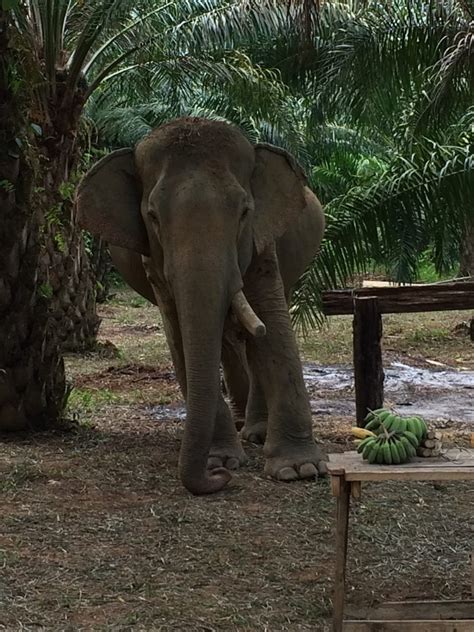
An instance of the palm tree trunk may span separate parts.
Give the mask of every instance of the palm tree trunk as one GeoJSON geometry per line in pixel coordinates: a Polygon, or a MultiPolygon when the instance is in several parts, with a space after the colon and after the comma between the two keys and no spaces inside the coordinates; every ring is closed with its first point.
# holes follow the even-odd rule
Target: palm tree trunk
{"type": "MultiPolygon", "coordinates": [[[[26,146],[26,126],[23,117],[23,104],[29,96],[11,91],[9,83],[11,70],[26,62],[17,58],[14,47],[9,45],[10,12],[0,10],[0,205],[1,209],[0,242],[0,351],[0,432],[50,425],[61,417],[65,391],[64,368],[60,353],[56,329],[49,316],[48,294],[38,273],[42,254],[40,239],[41,214],[31,206],[34,183],[33,161],[28,159],[21,149],[26,146]]],[[[35,152],[30,143],[28,152],[35,152]]]]}
{"type": "Polygon", "coordinates": [[[461,248],[460,275],[461,277],[470,276],[474,276],[474,219],[466,219],[464,236],[461,248]]]}
{"type": "Polygon", "coordinates": [[[79,89],[70,96],[61,91],[62,84],[58,77],[56,102],[51,104],[47,119],[39,121],[42,133],[37,142],[41,158],[41,183],[33,203],[43,210],[43,249],[39,272],[50,298],[50,311],[57,327],[62,348],[69,351],[83,351],[94,346],[99,323],[96,311],[96,299],[97,279],[81,231],[76,224],[73,213],[73,195],[78,176],[76,172],[79,163],[80,147],[78,128],[83,105],[83,95],[79,89]]]}

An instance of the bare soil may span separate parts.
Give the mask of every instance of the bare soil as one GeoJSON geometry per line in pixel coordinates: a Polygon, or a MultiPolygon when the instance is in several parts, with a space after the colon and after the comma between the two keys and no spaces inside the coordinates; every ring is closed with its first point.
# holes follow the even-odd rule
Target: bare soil
{"type": "MultiPolygon", "coordinates": [[[[2,504],[0,539],[0,630],[201,630],[284,631],[329,630],[334,552],[334,503],[327,480],[283,485],[263,478],[262,449],[248,444],[249,463],[220,495],[194,499],[179,484],[176,468],[182,425],[178,414],[180,398],[156,309],[125,291],[101,309],[100,345],[96,353],[67,358],[68,373],[74,385],[69,402],[71,430],[7,438],[0,444],[0,497],[2,504]],[[159,407],[169,410],[169,416],[156,415],[159,407]]],[[[472,484],[390,484],[364,485],[361,501],[352,505],[347,601],[358,606],[389,599],[468,597],[470,589],[469,555],[474,539],[474,497],[472,484]]],[[[386,359],[442,370],[432,362],[463,370],[474,369],[474,344],[456,328],[470,314],[456,313],[393,316],[385,320],[386,359]]],[[[349,365],[351,354],[351,319],[334,318],[323,332],[300,342],[306,362],[349,365]]],[[[353,448],[349,427],[354,423],[350,415],[324,415],[314,412],[315,431],[329,453],[353,448]]],[[[443,428],[447,443],[468,446],[471,428],[452,414],[450,420],[432,420],[431,425],[443,428]]],[[[312,398],[321,396],[311,386],[312,398]]]]}

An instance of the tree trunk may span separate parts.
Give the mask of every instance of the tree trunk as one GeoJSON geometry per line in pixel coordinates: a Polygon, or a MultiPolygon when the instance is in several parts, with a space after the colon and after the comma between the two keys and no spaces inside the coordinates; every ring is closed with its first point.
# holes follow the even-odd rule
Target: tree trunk
{"type": "Polygon", "coordinates": [[[80,176],[78,172],[80,149],[78,131],[84,96],[78,88],[74,94],[65,96],[65,72],[58,72],[56,102],[51,105],[47,120],[37,120],[42,132],[37,141],[41,158],[40,165],[42,182],[35,195],[34,203],[43,211],[43,245],[39,274],[42,278],[45,290],[50,298],[50,311],[58,329],[62,350],[83,351],[94,346],[99,323],[96,311],[96,299],[97,281],[84,241],[82,232],[76,224],[73,214],[73,199],[75,187],[80,176]]]}
{"type": "Polygon", "coordinates": [[[90,260],[96,283],[96,303],[103,303],[108,299],[110,290],[110,274],[113,266],[109,250],[107,244],[99,237],[93,237],[91,241],[90,252],[90,260]]]}
{"type": "Polygon", "coordinates": [[[50,425],[59,419],[63,408],[65,388],[64,367],[60,353],[56,328],[49,316],[49,297],[38,272],[42,255],[40,213],[32,207],[34,176],[32,165],[38,156],[26,156],[23,147],[29,152],[34,152],[33,144],[27,142],[24,106],[29,97],[22,92],[28,90],[27,82],[22,83],[22,90],[11,90],[9,83],[11,68],[21,68],[25,63],[23,50],[21,60],[9,43],[9,12],[0,10],[0,203],[1,213],[0,236],[0,353],[0,432],[50,425]]]}
{"type": "MultiPolygon", "coordinates": [[[[75,352],[87,350],[94,345],[99,322],[96,312],[96,280],[85,247],[81,230],[77,227],[71,216],[72,204],[69,200],[64,200],[57,205],[58,211],[56,215],[51,211],[51,203],[45,214],[44,223],[42,250],[40,258],[39,274],[45,292],[49,298],[50,315],[55,324],[62,349],[75,352]]],[[[33,201],[41,208],[45,208],[43,199],[33,201]]]]}
{"type": "Polygon", "coordinates": [[[474,276],[474,219],[466,220],[464,237],[462,245],[460,268],[460,277],[474,276]]]}

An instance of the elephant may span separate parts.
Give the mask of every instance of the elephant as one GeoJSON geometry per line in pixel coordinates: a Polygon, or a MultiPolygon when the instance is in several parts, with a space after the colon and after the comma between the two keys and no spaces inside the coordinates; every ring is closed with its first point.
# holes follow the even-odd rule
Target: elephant
{"type": "Polygon", "coordinates": [[[186,418],[179,456],[179,476],[185,488],[195,495],[218,492],[231,480],[231,471],[247,461],[240,439],[264,442],[265,474],[281,481],[312,478],[325,473],[325,458],[313,436],[310,403],[304,382],[302,367],[288,309],[290,289],[317,254],[324,231],[324,215],[318,199],[309,188],[302,168],[288,152],[268,144],[252,144],[236,126],[224,121],[187,117],[167,122],[146,135],[134,148],[118,149],[96,163],[80,182],[76,197],[77,220],[83,228],[102,237],[109,245],[114,263],[126,282],[143,296],[158,305],[178,381],[186,403],[186,418]],[[224,370],[227,391],[233,404],[229,408],[221,389],[221,362],[224,370]],[[239,436],[234,415],[246,416],[239,436]]]}

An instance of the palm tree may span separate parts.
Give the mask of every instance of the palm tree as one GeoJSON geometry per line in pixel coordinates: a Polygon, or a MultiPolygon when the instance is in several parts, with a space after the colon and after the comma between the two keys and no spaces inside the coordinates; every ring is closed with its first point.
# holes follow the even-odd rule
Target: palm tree
{"type": "Polygon", "coordinates": [[[64,368],[54,332],[49,323],[47,300],[37,282],[37,272],[41,257],[40,231],[40,214],[32,204],[38,155],[31,143],[31,129],[28,124],[28,113],[24,106],[31,97],[28,84],[22,77],[21,69],[31,61],[28,50],[18,50],[13,45],[15,30],[10,10],[0,10],[0,187],[1,229],[0,330],[2,342],[0,349],[0,430],[22,430],[29,424],[42,425],[57,417],[62,408],[64,392],[64,368]]]}
{"type": "MultiPolygon", "coordinates": [[[[309,112],[307,118],[309,139],[329,121],[357,132],[360,140],[370,138],[377,165],[372,177],[361,180],[356,170],[346,174],[345,190],[333,191],[325,200],[329,223],[320,258],[304,276],[294,296],[293,312],[296,321],[311,327],[319,318],[319,300],[321,287],[344,285],[357,270],[363,271],[374,260],[384,264],[392,279],[401,282],[412,282],[416,277],[420,252],[430,246],[436,269],[441,273],[459,260],[459,248],[464,244],[464,252],[472,239],[474,181],[474,52],[473,7],[471,2],[453,0],[446,3],[398,0],[388,6],[375,2],[324,3],[321,7],[310,45],[299,57],[295,46],[281,55],[283,76],[291,76],[293,68],[300,74],[295,89],[302,85],[309,112]]],[[[329,168],[321,172],[321,158],[315,155],[315,175],[334,179],[341,165],[340,142],[336,139],[330,164],[323,158],[329,168]]],[[[469,264],[463,272],[472,273],[469,264]]]]}
{"type": "Polygon", "coordinates": [[[213,85],[235,84],[240,92],[253,100],[259,74],[270,78],[272,72],[255,71],[247,56],[234,51],[237,42],[252,32],[266,33],[281,27],[284,11],[277,1],[262,2],[257,8],[243,0],[187,0],[178,3],[159,0],[152,5],[144,0],[2,0],[2,95],[5,103],[2,114],[2,201],[4,208],[0,298],[6,310],[1,312],[0,327],[8,342],[1,351],[0,429],[52,424],[60,415],[64,394],[64,372],[59,349],[71,344],[76,348],[85,345],[96,333],[95,294],[87,253],[72,214],[72,197],[92,131],[83,114],[87,102],[115,99],[120,93],[121,105],[160,86],[162,91],[173,89],[179,95],[188,95],[199,83],[210,93],[213,85]]]}

